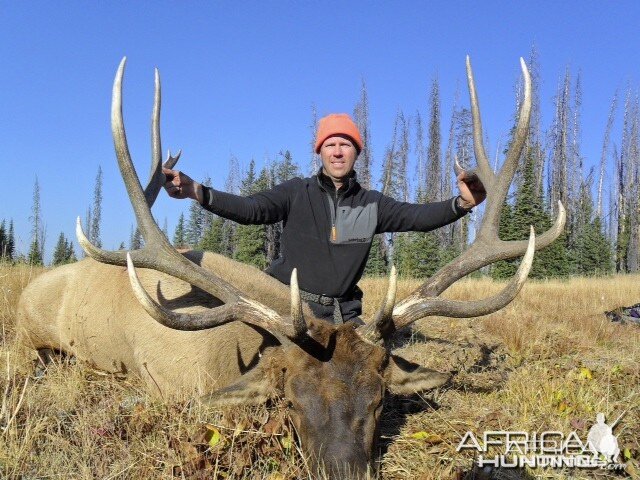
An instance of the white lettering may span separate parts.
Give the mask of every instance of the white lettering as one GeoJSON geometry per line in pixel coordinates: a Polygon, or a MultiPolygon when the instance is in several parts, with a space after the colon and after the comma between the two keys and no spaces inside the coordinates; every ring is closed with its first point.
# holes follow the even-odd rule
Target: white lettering
{"type": "Polygon", "coordinates": [[[464,436],[459,444],[456,449],[456,452],[459,452],[464,449],[474,449],[479,452],[483,452],[474,434],[468,431],[464,436]]]}
{"type": "Polygon", "coordinates": [[[543,432],[540,435],[540,453],[547,454],[562,454],[562,443],[564,436],[561,432],[553,431],[543,432]]]}
{"type": "Polygon", "coordinates": [[[514,453],[524,454],[528,453],[528,449],[529,437],[528,433],[524,432],[512,432],[507,434],[506,441],[506,445],[505,454],[509,454],[514,453]]]}

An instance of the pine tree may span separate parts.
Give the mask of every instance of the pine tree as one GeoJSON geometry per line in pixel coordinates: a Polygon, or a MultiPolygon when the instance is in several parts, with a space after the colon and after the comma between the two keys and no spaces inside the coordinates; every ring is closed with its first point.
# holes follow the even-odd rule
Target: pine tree
{"type": "Polygon", "coordinates": [[[195,247],[200,241],[203,231],[204,213],[205,211],[197,201],[191,200],[189,208],[189,217],[185,229],[185,243],[191,248],[195,247]]]}
{"type": "MultiPolygon", "coordinates": [[[[291,179],[299,176],[299,172],[297,164],[295,163],[289,150],[279,153],[281,160],[275,164],[274,173],[274,183],[279,184],[291,179]]],[[[254,187],[255,192],[269,188],[268,182],[263,180],[262,183],[254,187]]]]}
{"type": "Polygon", "coordinates": [[[143,247],[144,243],[141,232],[138,226],[135,226],[135,230],[133,226],[131,227],[130,244],[130,250],[135,250],[139,249],[143,247]]]}
{"type": "Polygon", "coordinates": [[[181,213],[174,233],[173,242],[174,247],[179,248],[186,248],[185,227],[185,222],[184,213],[181,213]]]}
{"type": "Polygon", "coordinates": [[[11,219],[9,224],[9,228],[8,232],[6,245],[4,251],[5,257],[9,260],[15,260],[15,245],[14,228],[13,219],[11,219]]]}
{"type": "Polygon", "coordinates": [[[415,199],[419,202],[424,202],[428,195],[426,194],[428,181],[427,166],[427,155],[424,144],[424,138],[422,122],[422,118],[418,110],[415,117],[416,137],[415,149],[416,161],[415,169],[416,171],[416,183],[414,195],[415,199]]]}
{"type": "Polygon", "coordinates": [[[168,228],[168,221],[166,216],[164,219],[162,230],[163,235],[164,233],[165,238],[169,239],[168,228]]]}
{"type": "MultiPolygon", "coordinates": [[[[92,211],[91,207],[87,207],[86,219],[85,222],[84,230],[88,235],[91,230],[93,222],[92,221],[92,211]]],[[[87,256],[86,252],[83,251],[83,256],[85,257],[87,256]]]]}
{"type": "Polygon", "coordinates": [[[73,249],[73,245],[71,241],[67,240],[63,232],[61,232],[54,250],[52,262],[53,266],[61,265],[69,263],[76,261],[75,254],[73,249]]]}
{"type": "MultiPolygon", "coordinates": [[[[266,251],[266,234],[264,225],[240,225],[236,228],[235,241],[235,249],[233,258],[241,262],[253,265],[263,270],[267,266],[266,251]]],[[[264,190],[269,181],[269,173],[266,167],[262,169],[259,177],[256,177],[255,170],[255,161],[251,160],[247,174],[241,183],[241,194],[245,196],[264,190]]],[[[282,167],[281,172],[284,176],[291,166],[290,162],[290,155],[285,155],[285,163],[282,167]]]]}
{"type": "Polygon", "coordinates": [[[238,225],[236,232],[236,247],[233,258],[243,263],[253,265],[263,270],[267,265],[265,247],[265,241],[264,228],[256,228],[263,226],[255,225],[238,225]]]}
{"type": "Polygon", "coordinates": [[[598,275],[607,275],[613,273],[614,267],[612,246],[604,233],[604,229],[601,222],[600,217],[596,217],[590,225],[586,233],[587,242],[585,242],[585,256],[589,261],[589,274],[598,275]]]}
{"type": "MultiPolygon", "coordinates": [[[[551,217],[545,209],[542,191],[535,183],[536,154],[535,150],[529,149],[524,156],[525,162],[523,169],[523,179],[515,195],[515,203],[513,207],[506,203],[503,208],[500,221],[499,236],[502,240],[524,240],[528,238],[531,224],[536,232],[542,232],[548,230],[552,224],[551,217]]],[[[565,242],[567,238],[563,236],[549,246],[536,252],[529,278],[543,278],[565,276],[570,273],[570,262],[565,242]]],[[[508,278],[515,274],[519,260],[497,261],[492,268],[491,275],[495,278],[508,278]]]]}
{"type": "MultiPolygon", "coordinates": [[[[231,220],[225,219],[222,230],[221,254],[232,258],[235,250],[234,238],[236,232],[237,224],[231,220]]],[[[227,193],[238,194],[240,193],[240,181],[241,179],[238,158],[232,155],[229,161],[229,172],[225,184],[225,190],[227,193]]]]}
{"type": "Polygon", "coordinates": [[[591,181],[583,183],[581,209],[578,214],[583,217],[584,227],[581,235],[577,239],[576,243],[571,255],[573,262],[572,270],[574,274],[583,275],[603,275],[611,273],[613,268],[613,259],[611,246],[603,233],[601,223],[598,216],[591,220],[593,213],[593,203],[590,193],[591,181]]]}
{"type": "Polygon", "coordinates": [[[75,254],[73,243],[70,239],[67,244],[67,249],[66,256],[68,263],[71,263],[77,261],[77,258],[75,254]]]}
{"type": "Polygon", "coordinates": [[[5,221],[4,218],[0,224],[0,260],[6,260],[7,255],[6,254],[8,239],[8,234],[5,230],[5,221]]]}
{"type": "Polygon", "coordinates": [[[41,246],[37,237],[32,240],[27,258],[28,264],[33,265],[43,265],[43,260],[41,252],[41,246]]]}
{"type": "MultiPolygon", "coordinates": [[[[266,261],[269,265],[280,256],[281,247],[280,243],[283,227],[283,222],[279,222],[265,225],[265,235],[266,261]]],[[[275,179],[276,177],[276,165],[272,165],[267,169],[268,173],[264,186],[266,190],[274,187],[276,183],[275,179]]]]}
{"type": "Polygon", "coordinates": [[[224,219],[219,217],[215,217],[208,229],[204,233],[197,248],[199,249],[221,254],[222,253],[222,245],[223,233],[224,219]]]}
{"type": "Polygon", "coordinates": [[[400,276],[418,278],[424,278],[432,275],[442,266],[441,250],[438,238],[434,232],[406,232],[396,236],[394,247],[394,263],[400,276]]]}
{"type": "Polygon", "coordinates": [[[382,234],[376,234],[373,239],[368,260],[365,267],[364,274],[366,276],[386,276],[387,272],[388,264],[385,253],[383,250],[383,243],[382,234]]]}
{"type": "Polygon", "coordinates": [[[31,241],[29,251],[27,258],[29,264],[34,265],[43,265],[44,249],[44,230],[42,225],[40,197],[40,189],[37,176],[34,184],[32,214],[30,218],[32,223],[31,236],[31,241]]]}
{"type": "Polygon", "coordinates": [[[63,264],[65,260],[67,251],[67,243],[63,232],[61,232],[59,236],[58,241],[55,246],[52,260],[52,264],[54,266],[63,264]]]}
{"type": "MultiPolygon", "coordinates": [[[[513,211],[511,205],[505,201],[501,211],[498,231],[500,239],[506,241],[517,239],[517,235],[514,230],[513,211]]],[[[514,261],[510,261],[500,260],[500,261],[493,263],[490,268],[491,277],[495,279],[503,279],[512,277],[516,270],[514,261]]]]}

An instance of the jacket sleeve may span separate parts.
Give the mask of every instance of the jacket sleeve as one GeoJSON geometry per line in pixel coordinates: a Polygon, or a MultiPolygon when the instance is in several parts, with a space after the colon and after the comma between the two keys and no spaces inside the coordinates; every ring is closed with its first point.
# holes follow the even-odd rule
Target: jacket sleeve
{"type": "Polygon", "coordinates": [[[278,222],[286,218],[289,211],[291,195],[295,182],[300,179],[293,179],[274,187],[274,188],[244,197],[220,191],[203,186],[204,199],[201,205],[209,211],[224,218],[243,224],[269,224],[278,222]]]}
{"type": "Polygon", "coordinates": [[[390,197],[382,195],[378,205],[378,225],[375,233],[413,231],[427,232],[454,222],[468,213],[457,206],[456,197],[445,201],[422,204],[409,203],[396,201],[390,197]]]}

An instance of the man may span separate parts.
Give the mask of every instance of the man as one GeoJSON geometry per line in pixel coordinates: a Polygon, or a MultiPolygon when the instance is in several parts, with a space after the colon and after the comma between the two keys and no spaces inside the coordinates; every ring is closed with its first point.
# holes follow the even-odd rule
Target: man
{"type": "Polygon", "coordinates": [[[354,164],[363,146],[361,135],[352,119],[347,114],[332,114],[320,119],[314,151],[320,154],[323,165],[318,174],[306,179],[295,178],[276,186],[270,190],[243,197],[219,191],[201,185],[179,171],[162,169],[166,176],[165,188],[171,197],[195,199],[206,209],[222,217],[246,224],[267,224],[283,221],[280,256],[265,271],[286,285],[289,281],[292,269],[297,268],[302,297],[318,317],[338,323],[350,320],[360,322],[362,292],[357,286],[365,267],[374,234],[384,232],[411,231],[430,231],[459,219],[484,200],[486,192],[477,177],[467,177],[464,172],[458,176],[459,196],[445,201],[428,204],[414,204],[399,202],[376,191],[363,189],[357,182],[354,164]]]}

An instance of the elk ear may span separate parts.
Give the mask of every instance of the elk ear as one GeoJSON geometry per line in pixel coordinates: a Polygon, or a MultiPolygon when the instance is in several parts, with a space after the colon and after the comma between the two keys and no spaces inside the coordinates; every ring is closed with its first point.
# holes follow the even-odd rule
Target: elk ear
{"type": "Polygon", "coordinates": [[[276,393],[273,382],[260,366],[258,366],[242,376],[238,381],[228,386],[201,397],[198,401],[207,406],[214,406],[218,407],[223,406],[258,405],[266,402],[268,398],[273,397],[276,393]]]}
{"type": "Polygon", "coordinates": [[[428,390],[439,387],[447,383],[450,379],[451,375],[426,368],[396,355],[391,355],[388,366],[385,371],[385,377],[387,381],[387,388],[392,394],[407,395],[428,390]]]}

